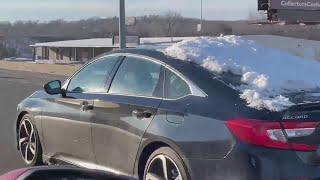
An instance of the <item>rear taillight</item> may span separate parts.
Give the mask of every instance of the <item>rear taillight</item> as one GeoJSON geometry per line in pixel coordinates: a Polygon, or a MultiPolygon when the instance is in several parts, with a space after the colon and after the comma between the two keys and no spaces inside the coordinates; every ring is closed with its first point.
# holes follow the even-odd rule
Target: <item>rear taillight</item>
{"type": "Polygon", "coordinates": [[[317,146],[297,143],[289,143],[287,138],[294,138],[308,136],[312,134],[315,130],[318,124],[317,122],[282,122],[284,123],[266,121],[246,119],[234,119],[226,121],[227,126],[236,138],[240,140],[245,143],[269,148],[273,148],[286,150],[303,151],[317,151],[317,146]]]}

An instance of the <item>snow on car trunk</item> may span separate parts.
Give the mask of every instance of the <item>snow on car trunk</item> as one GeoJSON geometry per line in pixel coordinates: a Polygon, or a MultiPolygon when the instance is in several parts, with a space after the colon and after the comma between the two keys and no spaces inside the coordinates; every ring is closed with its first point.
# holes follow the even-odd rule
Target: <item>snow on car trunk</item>
{"type": "Polygon", "coordinates": [[[246,101],[248,106],[259,109],[265,108],[274,111],[281,111],[293,105],[289,98],[285,96],[288,93],[304,91],[309,91],[320,88],[320,63],[312,60],[308,60],[288,54],[288,53],[262,46],[251,40],[246,39],[239,36],[222,36],[220,37],[201,37],[183,41],[172,45],[162,51],[167,55],[183,60],[196,62],[214,73],[220,74],[225,72],[229,72],[241,76],[242,85],[235,88],[241,92],[240,97],[246,101]]]}

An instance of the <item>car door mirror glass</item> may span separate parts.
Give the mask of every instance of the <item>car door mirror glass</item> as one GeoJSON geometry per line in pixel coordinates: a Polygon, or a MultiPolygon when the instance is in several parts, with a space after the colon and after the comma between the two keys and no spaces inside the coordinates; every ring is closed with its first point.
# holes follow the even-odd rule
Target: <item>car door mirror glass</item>
{"type": "Polygon", "coordinates": [[[61,81],[57,80],[53,80],[55,81],[48,82],[48,83],[44,85],[44,88],[47,93],[52,95],[59,94],[62,92],[61,83],[61,81]]]}

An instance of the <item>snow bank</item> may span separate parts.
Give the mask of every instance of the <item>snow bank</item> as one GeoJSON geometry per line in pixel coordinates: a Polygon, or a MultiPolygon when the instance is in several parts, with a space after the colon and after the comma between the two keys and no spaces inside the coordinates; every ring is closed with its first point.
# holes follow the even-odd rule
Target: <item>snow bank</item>
{"type": "Polygon", "coordinates": [[[231,72],[242,77],[243,85],[236,87],[240,92],[240,97],[246,101],[250,107],[261,109],[265,108],[274,111],[281,111],[295,104],[284,94],[306,90],[312,90],[320,87],[320,63],[315,61],[309,60],[294,56],[284,52],[262,46],[255,42],[239,36],[224,36],[222,37],[203,37],[195,38],[176,43],[163,50],[164,54],[183,60],[196,62],[214,73],[220,74],[224,72],[231,72]]]}

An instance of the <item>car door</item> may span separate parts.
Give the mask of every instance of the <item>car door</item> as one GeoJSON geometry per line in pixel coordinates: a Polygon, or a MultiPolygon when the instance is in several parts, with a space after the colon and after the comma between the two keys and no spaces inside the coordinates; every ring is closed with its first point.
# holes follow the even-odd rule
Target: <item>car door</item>
{"type": "Polygon", "coordinates": [[[87,116],[93,108],[93,100],[89,100],[85,97],[87,93],[101,93],[106,92],[105,85],[106,81],[119,59],[119,57],[111,57],[98,59],[87,65],[78,72],[68,81],[68,85],[66,91],[66,96],[56,96],[47,99],[48,102],[44,108],[42,115],[42,126],[44,130],[44,136],[46,152],[48,152],[48,155],[62,160],[71,161],[77,160],[93,162],[95,161],[92,145],[92,138],[91,123],[87,116]]]}
{"type": "Polygon", "coordinates": [[[132,175],[138,149],[143,135],[151,121],[157,113],[157,109],[162,101],[163,91],[163,82],[164,76],[162,65],[149,60],[137,57],[127,56],[121,64],[114,77],[108,94],[97,96],[92,95],[91,99],[94,100],[94,112],[91,117],[93,125],[93,135],[94,151],[96,156],[96,160],[99,165],[126,175],[132,175]]]}

